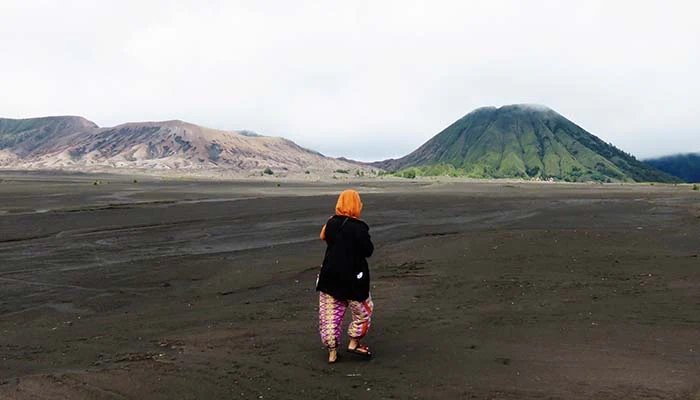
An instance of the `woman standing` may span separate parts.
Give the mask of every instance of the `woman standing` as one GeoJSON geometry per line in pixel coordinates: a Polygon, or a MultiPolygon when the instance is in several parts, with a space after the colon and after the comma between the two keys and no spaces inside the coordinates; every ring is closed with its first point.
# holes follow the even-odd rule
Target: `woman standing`
{"type": "Polygon", "coordinates": [[[366,259],[372,255],[374,248],[370,238],[368,225],[359,219],[363,205],[357,191],[347,190],[340,194],[336,206],[335,215],[329,219],[320,234],[321,239],[326,241],[327,247],[316,289],[319,293],[319,329],[322,342],[329,350],[328,363],[337,362],[337,350],[340,340],[343,318],[347,307],[351,311],[352,321],[348,329],[350,340],[348,347],[349,352],[368,358],[372,355],[368,347],[360,344],[360,340],[366,335],[371,323],[373,305],[369,291],[370,279],[368,264],[366,259]]]}

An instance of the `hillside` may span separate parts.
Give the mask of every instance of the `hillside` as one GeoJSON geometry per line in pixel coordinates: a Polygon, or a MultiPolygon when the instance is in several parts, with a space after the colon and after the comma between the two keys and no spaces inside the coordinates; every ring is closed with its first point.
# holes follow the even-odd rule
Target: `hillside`
{"type": "Polygon", "coordinates": [[[109,128],[101,128],[92,122],[80,117],[48,117],[28,119],[0,119],[0,166],[6,168],[29,169],[64,169],[87,170],[99,168],[110,168],[210,170],[244,173],[260,173],[268,167],[280,174],[301,173],[308,171],[328,173],[338,169],[359,169],[360,165],[344,160],[334,159],[301,147],[287,139],[263,136],[247,131],[236,132],[211,129],[178,120],[158,122],[129,123],[109,128]]]}
{"type": "Polygon", "coordinates": [[[588,181],[649,181],[672,182],[678,179],[639,161],[634,157],[603,141],[547,107],[531,105],[511,105],[500,107],[486,107],[477,109],[455,122],[412,153],[402,158],[376,162],[374,166],[392,171],[398,171],[413,167],[419,174],[430,175],[450,174],[484,178],[508,178],[555,179],[575,182],[588,181]]]}
{"type": "Polygon", "coordinates": [[[674,155],[653,159],[645,160],[646,163],[656,168],[681,179],[688,183],[700,182],[700,153],[691,153],[689,154],[682,154],[674,155]]]}
{"type": "Polygon", "coordinates": [[[6,119],[0,118],[0,150],[10,150],[19,157],[24,157],[30,154],[43,144],[67,135],[74,133],[99,128],[96,124],[81,117],[71,116],[61,116],[59,117],[51,117],[24,119],[6,119]]]}

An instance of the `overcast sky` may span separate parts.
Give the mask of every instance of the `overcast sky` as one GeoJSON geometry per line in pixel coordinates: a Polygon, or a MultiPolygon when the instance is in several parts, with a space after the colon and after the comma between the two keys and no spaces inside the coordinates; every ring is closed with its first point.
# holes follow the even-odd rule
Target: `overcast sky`
{"type": "Polygon", "coordinates": [[[534,103],[548,105],[594,134],[641,158],[677,152],[700,151],[700,7],[697,1],[407,1],[299,1],[68,1],[0,0],[0,116],[15,118],[67,114],[84,116],[104,127],[130,121],[181,119],[213,128],[252,130],[266,135],[283,136],[328,155],[373,160],[404,155],[477,106],[534,103]]]}

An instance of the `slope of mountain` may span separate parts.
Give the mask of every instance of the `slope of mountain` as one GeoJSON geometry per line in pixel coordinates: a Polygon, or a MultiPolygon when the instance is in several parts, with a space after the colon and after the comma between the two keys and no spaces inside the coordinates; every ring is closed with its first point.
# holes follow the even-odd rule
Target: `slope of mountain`
{"type": "Polygon", "coordinates": [[[0,150],[8,149],[20,157],[25,157],[42,144],[72,133],[98,128],[96,124],[81,117],[73,116],[62,116],[60,117],[51,117],[24,119],[6,119],[0,118],[0,150]]]}
{"type": "Polygon", "coordinates": [[[455,122],[412,153],[402,158],[376,162],[374,166],[392,171],[416,168],[418,172],[426,175],[447,173],[474,177],[555,179],[570,181],[649,181],[672,182],[678,179],[639,161],[634,157],[603,141],[547,107],[535,105],[512,105],[500,107],[486,107],[477,109],[455,122]]]}
{"type": "Polygon", "coordinates": [[[681,179],[687,182],[700,182],[700,153],[691,153],[689,154],[682,154],[674,155],[653,159],[645,160],[646,163],[656,168],[681,179]]]}
{"type": "Polygon", "coordinates": [[[180,121],[129,123],[110,128],[100,128],[95,124],[81,117],[48,117],[29,119],[0,119],[0,166],[7,168],[55,169],[87,169],[103,167],[150,169],[180,169],[201,170],[214,169],[248,173],[270,168],[274,171],[296,172],[315,171],[333,171],[337,169],[356,169],[361,166],[348,161],[333,159],[303,148],[288,140],[282,138],[261,136],[248,131],[234,132],[211,129],[180,121]]]}

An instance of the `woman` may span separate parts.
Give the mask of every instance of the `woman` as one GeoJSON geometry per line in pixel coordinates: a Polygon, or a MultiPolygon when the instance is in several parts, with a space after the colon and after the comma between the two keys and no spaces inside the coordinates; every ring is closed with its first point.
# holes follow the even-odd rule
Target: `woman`
{"type": "Polygon", "coordinates": [[[369,226],[360,219],[362,204],[358,191],[346,190],[340,194],[336,207],[335,215],[331,217],[321,231],[320,238],[328,243],[316,289],[319,293],[319,329],[322,342],[329,350],[328,363],[337,362],[337,350],[340,340],[343,319],[346,309],[350,308],[352,321],[348,329],[350,340],[348,347],[349,352],[368,358],[372,355],[368,347],[360,344],[360,340],[366,335],[371,323],[373,305],[369,291],[370,277],[367,260],[372,254],[374,249],[369,233],[369,226]]]}

